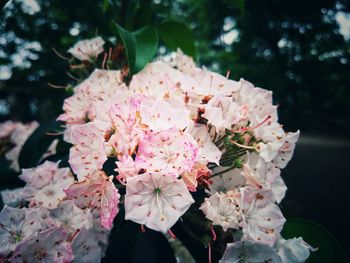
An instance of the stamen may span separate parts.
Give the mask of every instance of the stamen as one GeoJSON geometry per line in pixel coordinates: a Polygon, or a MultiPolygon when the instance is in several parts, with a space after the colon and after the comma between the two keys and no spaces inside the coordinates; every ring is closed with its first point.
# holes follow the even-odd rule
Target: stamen
{"type": "Polygon", "coordinates": [[[46,132],[46,135],[53,136],[61,135],[65,132],[46,132]]]}
{"type": "Polygon", "coordinates": [[[211,263],[212,261],[211,249],[211,245],[209,241],[208,246],[208,263],[211,263]]]}
{"type": "Polygon", "coordinates": [[[143,233],[145,233],[146,229],[145,231],[145,228],[143,224],[140,225],[141,231],[143,233]]]}
{"type": "Polygon", "coordinates": [[[249,146],[241,144],[233,140],[231,140],[231,143],[235,144],[235,145],[245,149],[248,149],[255,150],[255,147],[253,146],[249,146]]]}
{"type": "Polygon", "coordinates": [[[212,224],[211,223],[210,228],[211,232],[213,241],[216,241],[217,237],[214,229],[212,224]]]}
{"type": "Polygon", "coordinates": [[[176,235],[169,229],[168,232],[173,239],[177,239],[176,235]]]}
{"type": "Polygon", "coordinates": [[[61,54],[60,54],[53,46],[52,49],[57,56],[65,60],[69,61],[69,58],[66,57],[61,54]]]}
{"type": "Polygon", "coordinates": [[[80,79],[74,76],[69,72],[66,72],[67,75],[74,80],[79,81],[80,81],[80,79]]]}
{"type": "Polygon", "coordinates": [[[67,86],[55,85],[51,83],[49,81],[47,84],[51,87],[59,89],[65,89],[66,87],[67,86]]]}
{"type": "Polygon", "coordinates": [[[105,68],[105,64],[107,59],[107,53],[104,53],[104,57],[103,60],[101,68],[102,67],[103,70],[105,68]]]}
{"type": "Polygon", "coordinates": [[[226,74],[226,79],[228,79],[230,75],[230,74],[231,73],[229,69],[226,74]]]}

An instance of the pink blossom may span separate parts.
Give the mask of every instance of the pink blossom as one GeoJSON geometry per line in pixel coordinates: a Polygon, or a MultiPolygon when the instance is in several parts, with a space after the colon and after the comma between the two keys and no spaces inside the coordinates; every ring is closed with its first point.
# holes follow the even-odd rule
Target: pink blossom
{"type": "Polygon", "coordinates": [[[151,133],[144,136],[138,147],[138,152],[136,160],[140,165],[143,168],[150,172],[160,172],[167,173],[171,175],[177,176],[185,171],[189,171],[198,159],[198,148],[196,143],[188,133],[179,131],[175,129],[168,130],[156,133],[151,133]]]}
{"type": "Polygon", "coordinates": [[[210,169],[208,169],[206,164],[205,163],[197,162],[192,168],[191,170],[186,172],[186,171],[181,174],[181,177],[184,182],[189,190],[189,191],[194,192],[195,192],[198,185],[198,182],[204,182],[205,185],[209,184],[208,183],[207,179],[211,174],[212,173],[210,169]]]}
{"type": "Polygon", "coordinates": [[[173,128],[184,129],[188,126],[190,121],[189,116],[189,110],[180,108],[174,108],[170,103],[163,101],[143,101],[140,106],[140,111],[141,123],[147,126],[147,129],[152,130],[150,131],[156,132],[173,128]]]}
{"type": "Polygon", "coordinates": [[[168,230],[174,225],[181,215],[185,213],[194,201],[191,196],[186,186],[183,181],[170,176],[163,172],[159,173],[149,173],[141,174],[137,176],[129,178],[126,189],[125,204],[125,218],[140,224],[143,224],[152,229],[158,231],[166,232],[168,230]]]}
{"type": "Polygon", "coordinates": [[[211,137],[208,132],[208,127],[205,125],[200,124],[196,124],[194,125],[188,129],[188,131],[192,136],[197,143],[198,147],[198,157],[199,161],[207,162],[211,162],[216,164],[219,165],[219,163],[222,153],[212,141],[211,137]]]}
{"type": "Polygon", "coordinates": [[[103,172],[96,172],[85,177],[82,181],[73,183],[68,189],[64,190],[68,197],[68,198],[73,199],[75,203],[79,208],[84,209],[88,208],[95,209],[99,211],[100,217],[100,222],[103,227],[110,230],[113,225],[113,221],[119,210],[118,205],[120,196],[112,181],[112,178],[108,178],[103,172]]]}
{"type": "Polygon", "coordinates": [[[133,160],[130,156],[122,156],[119,161],[116,162],[117,167],[116,170],[118,172],[118,176],[116,177],[119,181],[123,183],[123,184],[127,182],[128,178],[138,175],[141,168],[139,166],[138,168],[138,163],[133,160]]]}
{"type": "Polygon", "coordinates": [[[95,37],[95,38],[84,40],[78,42],[72,47],[68,50],[68,53],[72,54],[74,57],[82,61],[86,61],[98,56],[99,54],[103,52],[103,45],[105,44],[104,40],[100,37],[95,37]]]}
{"type": "Polygon", "coordinates": [[[78,175],[78,179],[81,180],[85,176],[98,170],[101,170],[104,163],[107,159],[105,148],[106,144],[105,143],[104,132],[100,130],[94,122],[90,122],[83,125],[77,125],[71,128],[71,139],[74,146],[70,150],[69,162],[73,171],[78,175]]]}
{"type": "Polygon", "coordinates": [[[11,143],[15,145],[12,149],[5,154],[6,159],[12,162],[10,166],[13,170],[17,171],[21,170],[20,169],[18,161],[19,155],[25,142],[39,125],[36,121],[33,121],[33,122],[26,124],[19,123],[11,133],[10,138],[11,143]]]}

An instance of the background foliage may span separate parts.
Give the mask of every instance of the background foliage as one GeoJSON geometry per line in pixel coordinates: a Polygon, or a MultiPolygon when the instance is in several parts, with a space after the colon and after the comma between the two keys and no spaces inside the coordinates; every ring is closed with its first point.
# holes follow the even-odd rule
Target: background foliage
{"type": "MultiPolygon", "coordinates": [[[[290,1],[277,1],[208,0],[200,1],[190,0],[182,1],[88,0],[83,2],[62,0],[38,1],[31,0],[25,1],[14,0],[3,10],[0,31],[0,61],[1,65],[0,108],[0,119],[17,119],[27,121],[34,119],[46,120],[56,116],[60,112],[62,99],[67,94],[62,90],[56,90],[48,86],[48,82],[58,85],[66,85],[70,80],[66,73],[67,65],[65,61],[58,58],[52,48],[64,54],[67,49],[79,39],[91,37],[96,35],[111,36],[109,25],[113,19],[130,31],[134,31],[145,25],[171,19],[184,22],[193,29],[197,50],[196,57],[199,62],[224,74],[229,70],[232,78],[237,79],[241,77],[248,79],[257,85],[274,91],[275,99],[280,106],[280,118],[291,130],[299,128],[304,131],[347,134],[350,130],[349,118],[350,78],[349,43],[341,33],[337,19],[343,12],[349,12],[349,2],[332,0],[290,1]]],[[[179,29],[169,34],[173,37],[168,44],[176,46],[181,42],[194,40],[179,29]]],[[[159,27],[166,27],[165,23],[159,27]]]]}

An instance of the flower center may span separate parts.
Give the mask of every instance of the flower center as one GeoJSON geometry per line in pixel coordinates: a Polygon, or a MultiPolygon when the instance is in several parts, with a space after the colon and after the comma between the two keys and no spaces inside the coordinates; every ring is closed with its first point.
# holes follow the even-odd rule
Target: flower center
{"type": "Polygon", "coordinates": [[[161,189],[158,187],[157,186],[154,190],[154,193],[158,195],[159,194],[161,193],[161,189]]]}

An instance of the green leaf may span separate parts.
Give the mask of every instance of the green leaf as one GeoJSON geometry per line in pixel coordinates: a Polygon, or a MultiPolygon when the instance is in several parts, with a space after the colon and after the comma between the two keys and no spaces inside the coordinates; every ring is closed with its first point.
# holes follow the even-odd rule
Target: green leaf
{"type": "Polygon", "coordinates": [[[160,24],[156,25],[156,29],[158,30],[159,37],[164,43],[167,47],[175,51],[177,48],[181,48],[184,53],[190,56],[195,57],[195,52],[194,37],[192,31],[184,23],[173,21],[167,21],[160,24]]]}
{"type": "Polygon", "coordinates": [[[121,27],[117,23],[113,22],[111,26],[112,31],[116,36],[118,40],[122,43],[125,49],[126,55],[128,60],[128,64],[131,74],[134,74],[143,69],[146,64],[152,60],[157,51],[158,47],[158,36],[157,32],[154,28],[150,27],[146,27],[142,28],[135,32],[130,32],[121,27]]]}
{"type": "Polygon", "coordinates": [[[309,220],[301,219],[292,219],[288,220],[284,227],[282,232],[282,236],[286,239],[297,237],[301,236],[305,242],[318,249],[317,251],[311,253],[310,258],[305,262],[309,263],[330,262],[344,263],[349,262],[343,250],[340,245],[334,237],[322,226],[316,223],[309,220]]]}
{"type": "Polygon", "coordinates": [[[124,46],[128,62],[128,65],[131,72],[133,71],[135,63],[136,57],[136,45],[134,36],[131,33],[120,26],[115,22],[111,22],[111,29],[113,33],[117,38],[118,41],[124,46]]]}
{"type": "Polygon", "coordinates": [[[158,49],[158,36],[157,32],[154,28],[150,27],[145,27],[133,33],[134,39],[135,37],[136,49],[136,59],[133,73],[137,73],[138,71],[142,70],[147,63],[151,61],[156,54],[158,49]]]}
{"type": "Polygon", "coordinates": [[[43,155],[54,139],[58,138],[58,136],[48,135],[47,132],[55,132],[60,129],[60,123],[56,121],[52,121],[50,122],[41,124],[31,135],[26,141],[21,150],[18,161],[21,168],[28,168],[36,166],[39,162],[43,155]]]}

